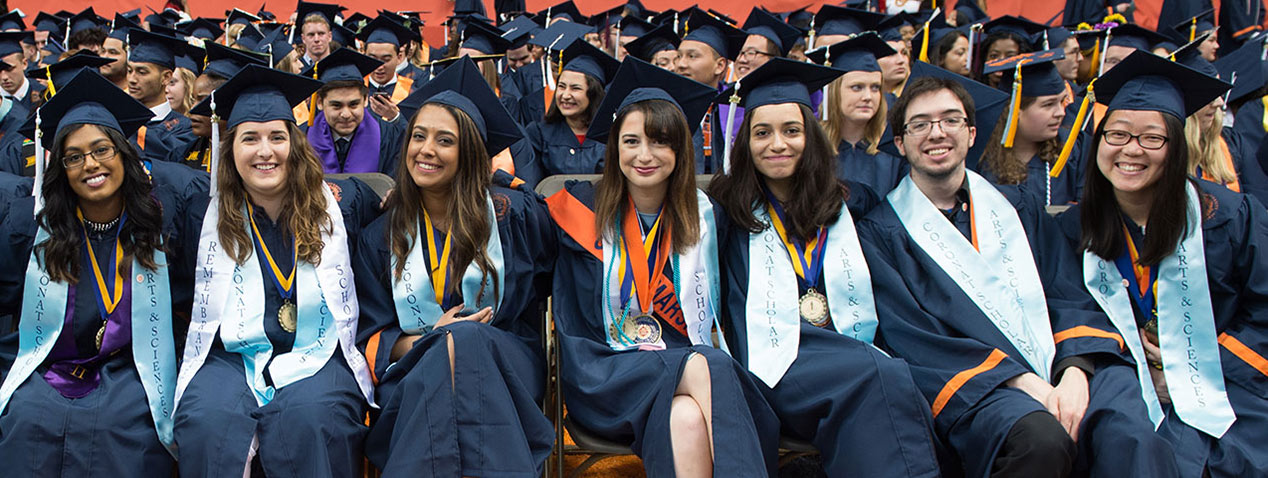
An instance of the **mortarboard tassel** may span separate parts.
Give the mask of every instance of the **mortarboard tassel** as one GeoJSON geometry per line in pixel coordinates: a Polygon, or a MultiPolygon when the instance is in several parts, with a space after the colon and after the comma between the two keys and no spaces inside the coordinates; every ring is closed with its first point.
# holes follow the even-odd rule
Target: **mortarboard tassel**
{"type": "Polygon", "coordinates": [[[211,118],[212,135],[211,142],[210,179],[211,177],[209,193],[212,198],[216,197],[218,192],[217,180],[218,168],[220,161],[220,139],[221,133],[219,124],[220,120],[216,108],[215,91],[213,90],[210,96],[211,118]]]}
{"type": "Polygon", "coordinates": [[[46,167],[46,163],[44,159],[44,149],[42,143],[42,139],[43,133],[41,128],[42,124],[41,108],[36,109],[35,118],[35,137],[34,141],[35,153],[35,175],[32,193],[34,197],[35,209],[37,213],[42,209],[44,204],[43,189],[43,185],[46,167]]]}
{"type": "Polygon", "coordinates": [[[1095,50],[1093,53],[1093,61],[1097,66],[1097,72],[1096,76],[1098,77],[1104,72],[1105,50],[1108,49],[1109,42],[1112,31],[1107,31],[1103,44],[1102,43],[1101,39],[1097,39],[1095,46],[1094,44],[1095,50]]]}
{"type": "Polygon", "coordinates": [[[1006,148],[1012,148],[1014,144],[1016,135],[1017,123],[1019,119],[1021,95],[1022,75],[1022,67],[1027,61],[1023,60],[1016,65],[1012,90],[1012,94],[1009,103],[1009,111],[1005,131],[1000,143],[1006,148]]]}
{"type": "MultiPolygon", "coordinates": [[[[315,120],[317,99],[317,93],[315,92],[309,97],[309,111],[308,126],[311,128],[315,120]]],[[[313,72],[312,77],[314,80],[318,80],[318,63],[314,61],[313,68],[313,72]]]]}
{"type": "Polygon", "coordinates": [[[1094,91],[1093,89],[1096,79],[1092,79],[1087,88],[1087,92],[1082,100],[1068,136],[1057,159],[1053,164],[1049,173],[1050,177],[1054,178],[1058,177],[1066,164],[1081,131],[1083,131],[1088,115],[1090,103],[1094,100],[1094,91]]]}
{"type": "Polygon", "coordinates": [[[814,16],[812,16],[808,33],[807,48],[813,47],[816,35],[815,20],[814,16]]]}
{"type": "Polygon", "coordinates": [[[736,110],[741,99],[738,94],[740,87],[740,81],[737,81],[733,87],[733,94],[728,100],[730,105],[728,109],[725,125],[724,136],[724,151],[723,164],[724,174],[729,174],[730,170],[730,164],[731,152],[734,140],[733,128],[736,110]]]}
{"type": "Polygon", "coordinates": [[[1191,25],[1189,31],[1189,37],[1188,41],[1191,42],[1195,40],[1196,36],[1196,27],[1197,17],[1193,17],[1191,21],[1191,25]]]}
{"type": "Polygon", "coordinates": [[[47,82],[47,86],[48,94],[45,100],[51,99],[56,93],[56,88],[53,80],[51,77],[51,70],[48,66],[44,68],[45,75],[47,82]]]}

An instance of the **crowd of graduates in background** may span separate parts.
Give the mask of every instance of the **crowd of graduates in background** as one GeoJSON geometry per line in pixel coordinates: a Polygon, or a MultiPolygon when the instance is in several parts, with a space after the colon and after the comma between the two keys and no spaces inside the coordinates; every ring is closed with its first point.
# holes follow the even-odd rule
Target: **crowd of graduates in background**
{"type": "Polygon", "coordinates": [[[290,17],[233,8],[222,18],[193,18],[180,11],[7,13],[0,22],[0,465],[14,476],[363,476],[367,464],[385,476],[540,476],[559,436],[541,407],[550,378],[544,335],[559,351],[557,382],[573,427],[633,449],[649,476],[780,476],[780,437],[807,442],[818,451],[813,473],[829,476],[1268,477],[1268,210],[1268,41],[1261,2],[1166,1],[1156,31],[1132,23],[1132,3],[1070,0],[1059,22],[988,15],[978,2],[849,2],[781,13],[755,7],[742,22],[703,6],[655,12],[634,1],[585,16],[571,0],[534,13],[504,1],[490,19],[480,2],[457,1],[440,46],[425,42],[419,12],[350,12],[340,5],[299,1],[290,17]]]}

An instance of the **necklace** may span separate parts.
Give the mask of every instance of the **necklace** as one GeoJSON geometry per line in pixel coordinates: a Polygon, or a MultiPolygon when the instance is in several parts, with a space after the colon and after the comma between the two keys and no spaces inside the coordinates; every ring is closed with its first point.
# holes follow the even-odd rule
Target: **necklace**
{"type": "Polygon", "coordinates": [[[98,233],[103,233],[112,229],[119,224],[121,215],[108,222],[102,223],[95,222],[90,220],[84,219],[83,222],[91,232],[98,233]]]}

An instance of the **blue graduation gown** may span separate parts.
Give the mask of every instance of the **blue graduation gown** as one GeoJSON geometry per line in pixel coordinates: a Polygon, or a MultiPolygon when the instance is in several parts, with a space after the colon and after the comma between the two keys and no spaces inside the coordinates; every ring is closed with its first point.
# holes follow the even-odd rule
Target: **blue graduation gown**
{"type": "MultiPolygon", "coordinates": [[[[242,356],[226,351],[217,334],[206,361],[191,380],[175,413],[174,435],[181,453],[179,467],[182,476],[235,476],[241,474],[253,435],[259,435],[259,462],[269,476],[342,477],[359,475],[363,466],[362,443],[366,433],[364,418],[366,404],[354,377],[341,352],[337,349],[325,366],[312,376],[276,390],[273,401],[259,408],[245,377],[242,356]]],[[[355,255],[357,239],[363,227],[377,216],[379,198],[367,184],[354,179],[327,181],[335,186],[349,241],[350,252],[355,255]]],[[[273,358],[292,349],[296,333],[284,331],[276,319],[282,299],[276,288],[266,282],[264,289],[264,328],[274,350],[273,358]]],[[[258,208],[255,217],[260,234],[271,251],[289,251],[290,238],[258,208]]],[[[279,267],[287,271],[292,265],[292,257],[274,252],[279,267]]],[[[259,260],[261,271],[267,281],[271,271],[266,260],[259,260]]]]}
{"type": "Polygon", "coordinates": [[[851,144],[847,141],[843,141],[838,145],[837,160],[837,177],[842,180],[856,181],[867,186],[879,195],[886,195],[908,174],[909,166],[904,158],[879,150],[874,155],[867,153],[868,144],[865,140],[857,144],[851,144]]]}
{"type": "MultiPolygon", "coordinates": [[[[421,76],[426,76],[425,74],[421,74],[423,70],[406,60],[406,66],[397,72],[397,75],[415,80],[416,80],[421,76]]],[[[419,83],[415,83],[415,87],[417,87],[419,83]]]]}
{"type": "MultiPolygon", "coordinates": [[[[462,321],[419,335],[410,351],[394,364],[389,357],[401,333],[393,296],[394,271],[391,258],[390,214],[384,214],[362,233],[358,253],[353,263],[361,311],[359,339],[377,382],[377,402],[381,407],[367,438],[366,455],[386,476],[404,476],[426,470],[438,476],[539,476],[554,441],[554,428],[540,409],[547,374],[540,333],[556,248],[555,235],[544,204],[532,191],[497,188],[491,190],[502,248],[505,283],[499,285],[503,298],[490,324],[462,321]],[[451,377],[445,337],[455,340],[455,371],[451,377]]],[[[463,299],[454,297],[443,306],[452,307],[463,299]]],[[[450,269],[459,276],[462,270],[450,269]]]]}
{"type": "Polygon", "coordinates": [[[156,118],[146,124],[142,130],[135,136],[136,143],[140,145],[143,157],[151,161],[164,161],[171,151],[194,140],[195,136],[192,131],[189,118],[175,111],[171,111],[164,118],[156,118]]]}
{"type": "MultiPolygon", "coordinates": [[[[1014,346],[941,267],[911,239],[890,203],[884,202],[859,223],[859,233],[872,275],[880,320],[878,342],[909,362],[916,382],[933,407],[936,433],[954,451],[967,476],[986,476],[1006,436],[1020,418],[1034,412],[1046,412],[1043,405],[1025,393],[1005,386],[1005,381],[1033,370],[1014,346]]],[[[1069,337],[1056,343],[1054,369],[1067,358],[1082,357],[1096,366],[1089,383],[1090,399],[1081,427],[1075,471],[1096,476],[1175,476],[1170,445],[1154,437],[1143,400],[1139,400],[1139,385],[1132,376],[1115,370],[1133,367],[1120,343],[1115,329],[1082,287],[1080,267],[1057,227],[1037,198],[1014,187],[996,186],[1014,206],[1027,236],[1046,297],[1053,333],[1069,337]],[[1137,442],[1127,449],[1120,444],[1129,435],[1137,442]],[[1114,455],[1115,459],[1093,458],[1114,455]]],[[[967,236],[968,221],[956,225],[967,236]]],[[[951,470],[957,465],[944,463],[951,470]]],[[[967,219],[968,213],[956,217],[967,219]]]]}
{"type": "Polygon", "coordinates": [[[1256,157],[1260,144],[1245,136],[1239,131],[1233,128],[1226,127],[1221,130],[1221,137],[1227,144],[1239,183],[1241,192],[1253,195],[1262,203],[1268,200],[1268,178],[1256,157]]]}
{"type": "Polygon", "coordinates": [[[521,67],[508,74],[513,84],[514,91],[519,95],[513,108],[507,108],[521,125],[528,125],[543,120],[547,106],[544,89],[544,81],[541,70],[541,59],[521,67]]]}
{"type": "MultiPolygon", "coordinates": [[[[603,262],[566,231],[573,226],[559,226],[559,253],[554,271],[553,310],[562,355],[561,382],[568,412],[577,425],[608,439],[628,444],[641,457],[648,476],[673,476],[674,470],[669,421],[670,405],[687,359],[697,353],[707,359],[711,384],[715,476],[752,476],[764,470],[773,475],[779,431],[778,420],[747,371],[727,354],[708,345],[691,345],[689,339],[662,321],[662,336],[668,349],[655,351],[614,351],[607,342],[602,316],[603,262]]],[[[588,224],[593,235],[594,186],[587,182],[570,182],[560,194],[548,200],[556,223],[564,216],[581,230],[588,224]]]]}
{"type": "MultiPolygon", "coordinates": [[[[1204,216],[1202,226],[1204,250],[1216,331],[1221,343],[1220,356],[1228,397],[1237,419],[1221,439],[1216,439],[1197,430],[1177,418],[1169,405],[1163,408],[1167,415],[1158,432],[1173,444],[1183,476],[1199,476],[1203,467],[1207,467],[1213,477],[1260,476],[1268,469],[1268,452],[1262,444],[1268,443],[1268,375],[1263,366],[1268,348],[1268,257],[1262,253],[1266,238],[1263,234],[1268,221],[1263,204],[1250,195],[1235,193],[1215,183],[1198,181],[1203,203],[1204,216]],[[1236,353],[1228,347],[1230,337],[1244,345],[1250,352],[1236,353]],[[1258,368],[1247,360],[1258,361],[1258,368]]],[[[1066,236],[1075,245],[1081,235],[1080,210],[1077,205],[1057,217],[1066,236]]],[[[1140,325],[1147,320],[1132,300],[1132,306],[1140,325]]]]}
{"type": "MultiPolygon", "coordinates": [[[[890,358],[876,348],[827,328],[816,327],[803,320],[800,326],[800,339],[796,359],[773,389],[755,377],[753,381],[776,412],[786,433],[811,442],[823,455],[827,476],[939,476],[939,471],[932,434],[932,418],[928,404],[920,394],[904,361],[890,358]]],[[[726,227],[722,218],[718,226],[727,228],[720,238],[721,264],[724,272],[723,299],[724,336],[735,359],[746,366],[750,363],[746,323],[746,298],[749,293],[749,232],[739,227],[726,227]]],[[[866,188],[853,182],[847,204],[853,217],[861,218],[879,200],[866,188]]]]}
{"type": "Polygon", "coordinates": [[[707,158],[704,146],[704,125],[697,129],[692,137],[693,147],[695,151],[696,169],[697,174],[720,174],[723,170],[723,158],[725,147],[725,139],[723,125],[725,109],[719,109],[716,105],[710,108],[710,114],[706,117],[712,123],[711,136],[711,150],[707,158]],[[720,110],[724,114],[718,114],[720,110]]]}
{"type": "Polygon", "coordinates": [[[589,139],[579,144],[576,136],[566,122],[549,123],[543,120],[530,124],[525,131],[527,140],[541,164],[544,176],[563,174],[597,174],[602,172],[605,147],[603,143],[589,139]]]}
{"type": "MultiPolygon", "coordinates": [[[[1085,172],[1085,151],[1084,144],[1091,139],[1088,134],[1080,134],[1063,169],[1058,177],[1053,178],[1048,175],[1052,164],[1034,155],[1027,164],[1027,177],[1018,187],[1023,191],[1036,197],[1043,205],[1066,205],[1076,203],[1081,199],[1085,172]]],[[[979,173],[994,184],[999,184],[996,176],[979,164],[979,173]]],[[[1070,132],[1063,128],[1060,135],[1062,143],[1070,132]]]]}
{"type": "Polygon", "coordinates": [[[167,162],[183,164],[193,169],[210,173],[211,157],[210,139],[198,137],[190,142],[185,144],[178,148],[171,151],[165,159],[167,162]]]}
{"type": "MultiPolygon", "coordinates": [[[[79,399],[66,398],[43,378],[53,360],[47,360],[20,385],[0,418],[0,461],[13,476],[128,476],[141,470],[158,475],[170,474],[174,461],[158,439],[145,392],[134,364],[130,340],[115,353],[97,362],[98,386],[79,399]]],[[[192,306],[193,275],[198,229],[202,221],[202,212],[189,209],[200,205],[180,199],[193,194],[206,194],[205,184],[167,182],[156,175],[152,195],[161,204],[163,233],[167,251],[173,320],[179,339],[192,306]]],[[[36,234],[32,196],[12,199],[0,230],[0,309],[20,314],[25,272],[36,234]]],[[[72,322],[60,338],[79,359],[96,356],[95,335],[101,321],[97,306],[92,267],[81,261],[74,300],[66,302],[72,322]]],[[[0,341],[0,359],[6,374],[17,345],[16,332],[0,341]]],[[[109,264],[112,238],[92,239],[98,261],[109,264]]],[[[130,331],[120,335],[131,339],[130,331]]]]}
{"type": "Polygon", "coordinates": [[[1243,102],[1234,115],[1232,128],[1238,132],[1249,144],[1257,145],[1261,144],[1266,132],[1264,125],[1264,104],[1261,97],[1255,97],[1243,102]]]}

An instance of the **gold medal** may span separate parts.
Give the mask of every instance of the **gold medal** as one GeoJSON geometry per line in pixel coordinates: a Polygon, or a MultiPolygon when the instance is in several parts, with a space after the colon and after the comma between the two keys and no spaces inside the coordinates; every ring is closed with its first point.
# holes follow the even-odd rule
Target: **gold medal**
{"type": "Polygon", "coordinates": [[[814,289],[809,289],[806,293],[802,295],[799,301],[799,312],[802,318],[817,327],[824,327],[828,322],[828,311],[827,300],[825,296],[814,289]]]}
{"type": "Polygon", "coordinates": [[[627,321],[627,334],[636,344],[653,344],[659,342],[661,337],[661,328],[659,323],[653,316],[644,314],[634,318],[634,321],[627,321]],[[633,330],[630,332],[631,325],[633,330]]]}
{"type": "Polygon", "coordinates": [[[98,351],[102,350],[104,338],[108,321],[103,321],[99,329],[96,334],[95,341],[98,351]]]}
{"type": "Polygon", "coordinates": [[[296,306],[287,299],[278,309],[278,320],[281,327],[288,333],[294,333],[297,327],[296,306]]]}

